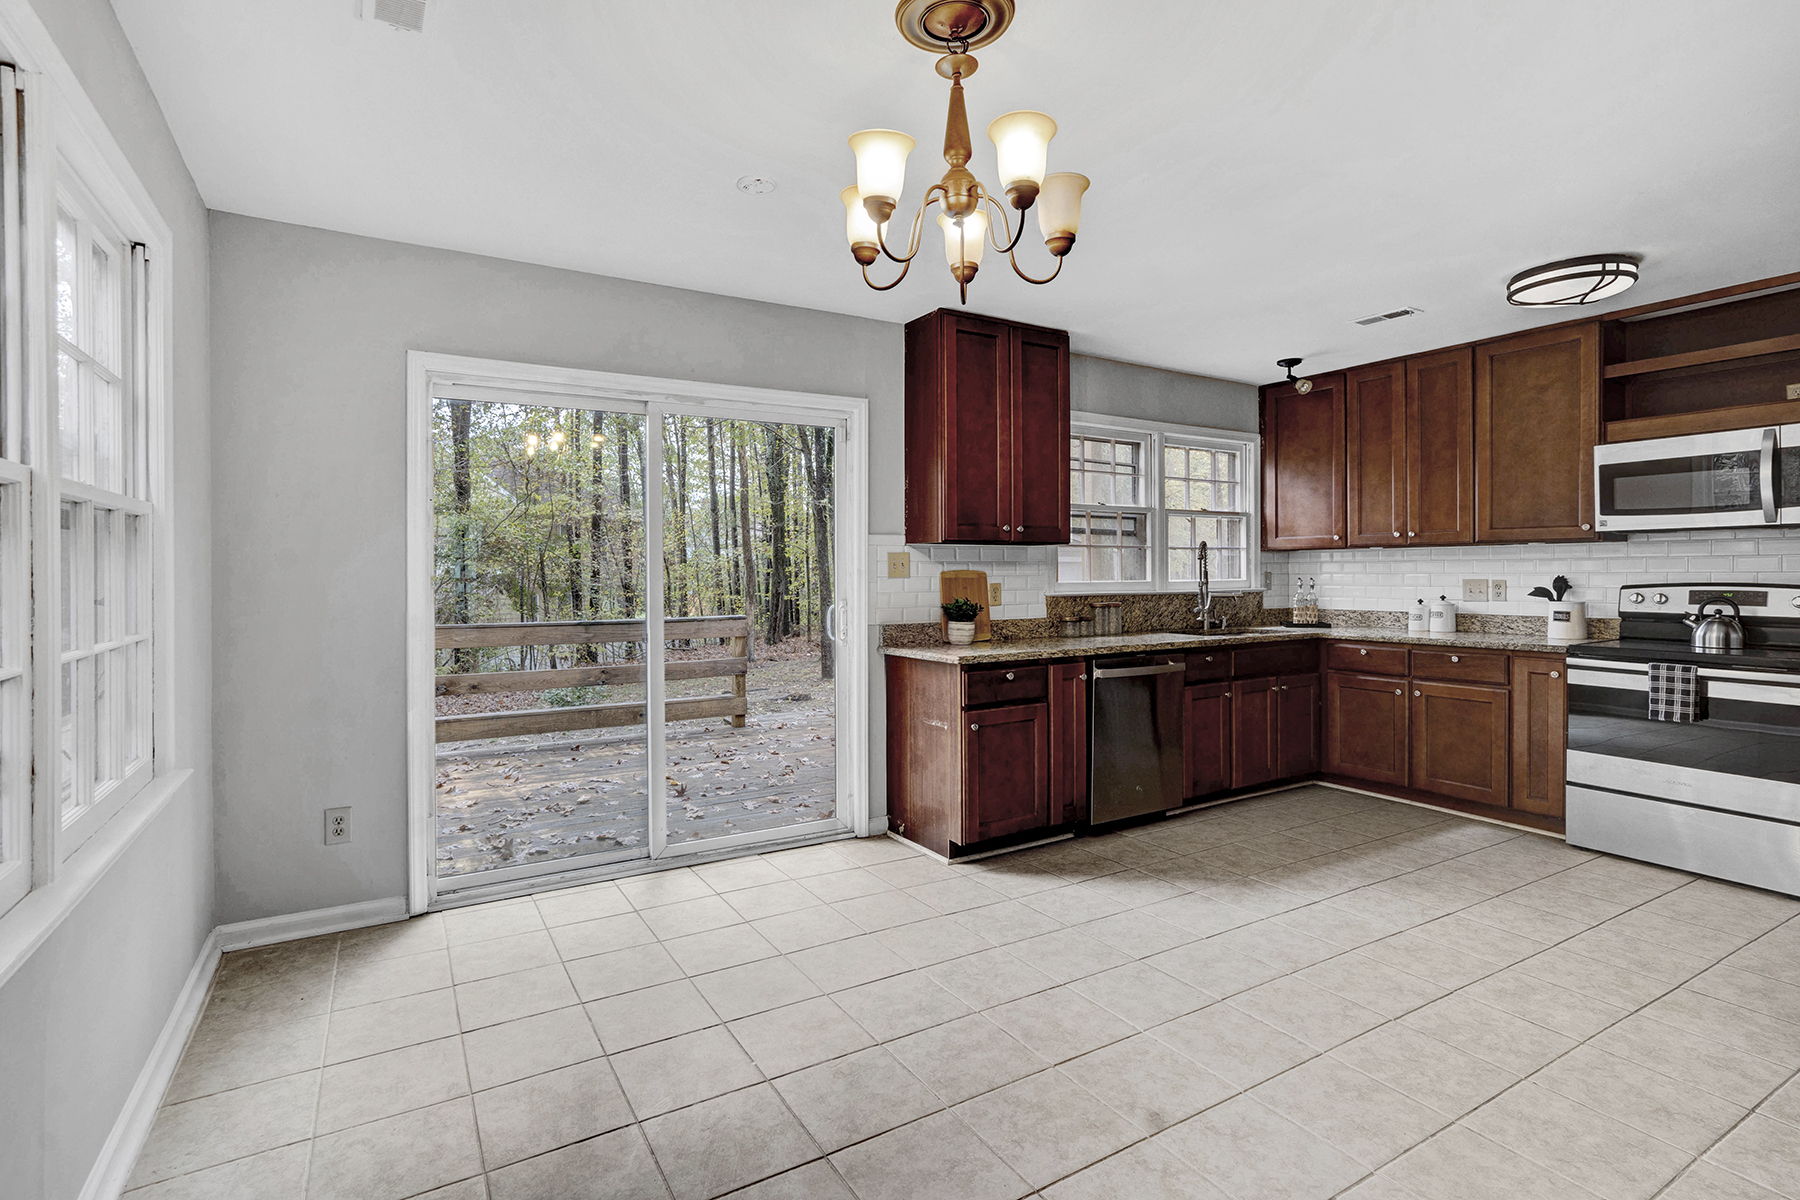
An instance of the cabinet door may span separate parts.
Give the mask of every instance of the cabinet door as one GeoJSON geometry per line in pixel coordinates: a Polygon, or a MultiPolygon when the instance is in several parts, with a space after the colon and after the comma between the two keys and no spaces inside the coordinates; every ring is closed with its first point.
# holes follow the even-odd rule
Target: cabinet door
{"type": "Polygon", "coordinates": [[[1408,544],[1429,545],[1471,544],[1474,540],[1473,407],[1473,361],[1471,349],[1466,347],[1406,360],[1407,513],[1405,531],[1408,544]]]}
{"type": "Polygon", "coordinates": [[[1565,761],[1567,710],[1565,667],[1562,659],[1515,656],[1513,661],[1511,771],[1511,808],[1560,819],[1564,814],[1565,761]]]}
{"type": "Polygon", "coordinates": [[[1343,375],[1316,377],[1312,391],[1302,396],[1291,384],[1272,385],[1264,390],[1262,403],[1263,461],[1263,545],[1273,550],[1341,547],[1345,530],[1343,375]]]}
{"type": "Polygon", "coordinates": [[[1072,822],[1085,814],[1088,804],[1088,664],[1084,662],[1058,662],[1050,664],[1050,720],[1051,818],[1053,823],[1072,822]]]}
{"type": "Polygon", "coordinates": [[[1476,541],[1516,542],[1594,538],[1593,449],[1599,434],[1600,341],[1597,322],[1581,326],[1528,333],[1475,346],[1475,453],[1476,541]]]}
{"type": "Polygon", "coordinates": [[[1326,723],[1324,743],[1325,768],[1328,773],[1404,787],[1408,776],[1408,706],[1404,679],[1333,672],[1326,675],[1326,723]]]}
{"type": "Polygon", "coordinates": [[[1232,756],[1231,787],[1236,788],[1251,787],[1277,778],[1277,679],[1271,678],[1236,680],[1231,684],[1232,756]]]}
{"type": "Polygon", "coordinates": [[[1414,680],[1411,691],[1411,787],[1439,795],[1487,805],[1505,806],[1508,799],[1509,694],[1507,688],[1414,680]]]}
{"type": "Polygon", "coordinates": [[[1185,770],[1185,798],[1196,799],[1229,789],[1231,785],[1231,720],[1230,685],[1226,683],[1190,685],[1185,688],[1184,754],[1185,770]]]}
{"type": "Polygon", "coordinates": [[[1346,541],[1352,546],[1393,546],[1405,544],[1407,492],[1407,440],[1406,364],[1397,361],[1356,369],[1345,375],[1346,472],[1346,541]]]}
{"type": "Polygon", "coordinates": [[[1278,778],[1288,779],[1312,774],[1318,770],[1318,747],[1320,720],[1320,684],[1318,675],[1284,676],[1278,682],[1276,712],[1277,745],[1275,769],[1278,778]]]}
{"type": "Polygon", "coordinates": [[[1069,441],[1070,437],[1069,344],[1067,332],[1021,326],[1011,331],[1013,391],[1012,398],[1011,517],[1003,522],[1002,536],[1018,543],[1067,544],[1070,539],[1070,500],[1069,441]]]}
{"type": "Polygon", "coordinates": [[[909,542],[998,542],[1009,538],[1001,526],[1012,524],[1012,431],[1013,363],[1011,327],[1004,322],[939,310],[909,323],[906,329],[906,453],[907,535],[909,542]]]}
{"type": "Polygon", "coordinates": [[[1041,703],[965,711],[964,744],[963,844],[967,844],[1052,825],[1050,809],[1049,705],[1041,703]]]}

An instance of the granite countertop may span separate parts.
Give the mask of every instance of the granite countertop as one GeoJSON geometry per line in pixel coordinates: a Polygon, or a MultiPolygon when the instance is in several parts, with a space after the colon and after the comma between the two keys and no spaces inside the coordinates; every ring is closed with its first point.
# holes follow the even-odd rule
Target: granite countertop
{"type": "Polygon", "coordinates": [[[1255,627],[1218,634],[1144,633],[1113,636],[1031,639],[957,646],[883,647],[885,655],[954,664],[973,664],[1078,658],[1116,654],[1191,650],[1216,646],[1236,646],[1290,640],[1351,640],[1515,652],[1564,653],[1572,643],[1553,643],[1526,635],[1461,632],[1450,634],[1409,634],[1401,628],[1336,626],[1326,629],[1294,629],[1283,627],[1255,627]]]}

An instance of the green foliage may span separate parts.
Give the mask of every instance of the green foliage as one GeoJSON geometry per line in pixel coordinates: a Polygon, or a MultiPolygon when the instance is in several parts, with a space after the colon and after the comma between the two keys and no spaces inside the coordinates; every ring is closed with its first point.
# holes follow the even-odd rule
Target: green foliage
{"type": "Polygon", "coordinates": [[[579,686],[550,689],[541,693],[543,703],[552,707],[571,707],[603,704],[603,689],[598,686],[579,686]]]}
{"type": "Polygon", "coordinates": [[[942,605],[943,612],[950,621],[959,622],[966,622],[973,621],[982,610],[983,606],[971,600],[964,598],[955,598],[942,605]]]}

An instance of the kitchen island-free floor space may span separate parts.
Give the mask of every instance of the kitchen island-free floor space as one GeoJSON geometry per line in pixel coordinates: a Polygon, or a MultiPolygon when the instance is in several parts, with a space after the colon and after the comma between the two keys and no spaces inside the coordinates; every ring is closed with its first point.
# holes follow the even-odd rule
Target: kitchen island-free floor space
{"type": "Polygon", "coordinates": [[[833,843],[454,910],[407,922],[229,955],[130,1181],[141,1200],[219,1196],[445,1200],[718,1196],[944,1200],[1129,1198],[1435,1200],[1445,1197],[1800,1197],[1800,902],[1570,848],[1555,839],[1324,787],[1307,787],[1107,835],[946,867],[887,839],[833,843]]]}

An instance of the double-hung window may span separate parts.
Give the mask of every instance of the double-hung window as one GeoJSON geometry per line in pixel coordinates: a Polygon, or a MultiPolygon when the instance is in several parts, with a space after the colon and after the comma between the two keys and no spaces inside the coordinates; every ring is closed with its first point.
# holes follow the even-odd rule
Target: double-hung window
{"type": "Polygon", "coordinates": [[[1212,585],[1218,591],[1253,590],[1257,585],[1257,443],[1255,437],[1186,427],[1076,417],[1070,440],[1071,502],[1071,543],[1058,552],[1058,586],[1069,591],[1170,590],[1196,582],[1200,546],[1206,545],[1212,585]]]}
{"type": "MultiPolygon", "coordinates": [[[[144,357],[147,267],[140,249],[125,239],[90,198],[67,180],[58,189],[54,253],[55,412],[58,489],[54,565],[59,599],[53,645],[40,635],[38,651],[58,656],[54,712],[39,717],[55,721],[58,851],[65,858],[147,781],[151,771],[149,557],[151,507],[148,501],[144,357]]],[[[41,554],[37,570],[52,569],[41,554]]]]}

